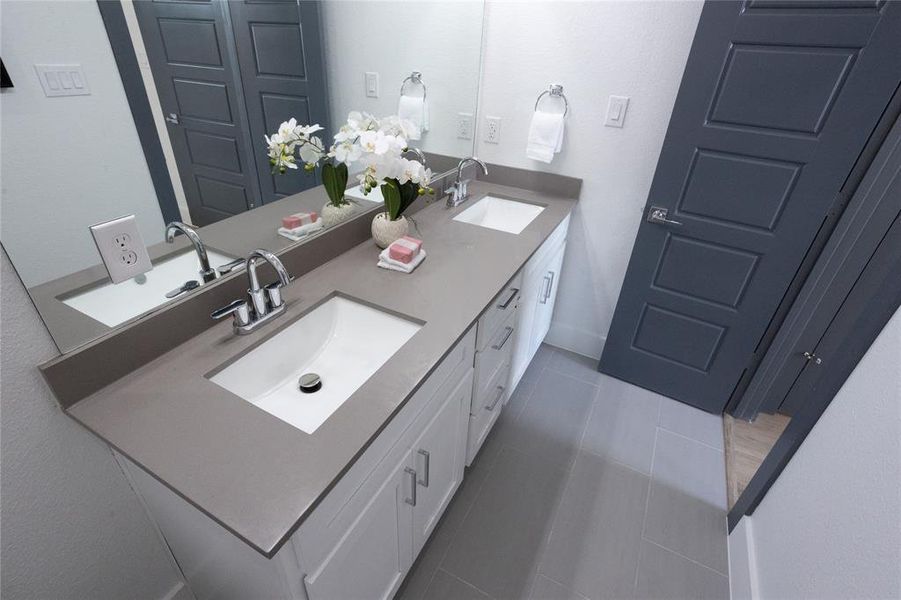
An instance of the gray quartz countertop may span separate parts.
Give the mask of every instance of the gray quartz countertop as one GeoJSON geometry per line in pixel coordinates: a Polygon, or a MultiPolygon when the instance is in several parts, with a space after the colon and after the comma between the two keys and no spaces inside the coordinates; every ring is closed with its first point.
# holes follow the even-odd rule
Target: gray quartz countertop
{"type": "Polygon", "coordinates": [[[376,268],[378,248],[369,240],[296,280],[285,292],[287,314],[249,336],[234,336],[230,323],[220,323],[69,408],[69,414],[196,507],[266,556],[272,557],[472,324],[572,208],[576,200],[477,181],[470,185],[471,199],[452,210],[437,202],[414,215],[428,257],[411,275],[376,268]],[[304,433],[213,383],[207,376],[275,333],[336,292],[425,322],[422,328],[313,434],[304,433]],[[451,220],[487,193],[547,206],[521,234],[515,235],[451,220]]]}

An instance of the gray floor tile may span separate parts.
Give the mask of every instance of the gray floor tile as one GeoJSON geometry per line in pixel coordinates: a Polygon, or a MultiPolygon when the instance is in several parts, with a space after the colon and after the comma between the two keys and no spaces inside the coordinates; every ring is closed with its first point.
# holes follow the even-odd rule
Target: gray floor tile
{"type": "Polygon", "coordinates": [[[592,384],[597,384],[602,376],[597,370],[598,360],[586,357],[567,350],[556,348],[550,358],[548,364],[548,368],[582,380],[592,384]]]}
{"type": "Polygon", "coordinates": [[[498,600],[527,598],[537,568],[538,562],[550,531],[554,513],[564,489],[568,473],[533,455],[527,455],[508,448],[503,448],[481,488],[476,499],[449,548],[442,568],[468,582],[498,600]]]}
{"type": "Polygon", "coordinates": [[[637,598],[652,600],[679,600],[683,599],[700,600],[729,600],[728,578],[646,541],[642,541],[642,547],[636,593],[637,598]]]}
{"type": "Polygon", "coordinates": [[[722,453],[700,443],[679,436],[662,429],[658,429],[656,446],[644,533],[646,538],[693,560],[697,561],[722,573],[726,573],[728,568],[727,554],[724,467],[722,453]]]}
{"type": "Polygon", "coordinates": [[[587,600],[585,597],[548,578],[543,575],[538,575],[531,594],[531,600],[587,600]]]}
{"type": "Polygon", "coordinates": [[[431,600],[491,600],[491,598],[476,588],[443,570],[439,570],[432,580],[425,597],[431,600]]]}
{"type": "Polygon", "coordinates": [[[723,439],[723,421],[721,415],[714,415],[680,402],[668,398],[664,398],[661,406],[659,423],[660,427],[722,450],[724,446],[723,439]]]}
{"type": "Polygon", "coordinates": [[[649,485],[649,477],[624,466],[587,453],[581,453],[575,463],[557,515],[546,551],[540,563],[539,572],[593,600],[628,598],[632,596],[640,548],[641,532],[649,485]]]}
{"type": "Polygon", "coordinates": [[[539,456],[542,460],[551,461],[561,467],[568,468],[577,453],[583,432],[587,423],[596,391],[596,387],[584,382],[549,369],[541,374],[531,397],[513,427],[502,435],[502,443],[525,453],[539,456]]]}
{"type": "Polygon", "coordinates": [[[602,375],[599,381],[600,385],[589,422],[583,438],[582,447],[586,451],[618,461],[644,473],[650,474],[659,408],[662,396],[608,376],[602,375]]]}

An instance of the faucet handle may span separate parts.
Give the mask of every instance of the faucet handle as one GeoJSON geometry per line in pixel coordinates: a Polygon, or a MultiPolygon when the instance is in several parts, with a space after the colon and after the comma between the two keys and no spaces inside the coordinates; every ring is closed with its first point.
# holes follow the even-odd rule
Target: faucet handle
{"type": "Polygon", "coordinates": [[[224,275],[229,273],[245,264],[245,259],[239,258],[219,266],[217,270],[220,275],[224,275]]]}
{"type": "Polygon", "coordinates": [[[215,310],[211,313],[211,317],[216,320],[221,319],[231,314],[233,315],[234,323],[235,327],[248,325],[251,321],[249,307],[247,301],[239,299],[232,302],[227,305],[215,310]]]}
{"type": "Polygon", "coordinates": [[[277,308],[283,304],[283,300],[281,296],[281,292],[282,284],[278,281],[264,286],[266,293],[270,309],[274,309],[277,308]]]}

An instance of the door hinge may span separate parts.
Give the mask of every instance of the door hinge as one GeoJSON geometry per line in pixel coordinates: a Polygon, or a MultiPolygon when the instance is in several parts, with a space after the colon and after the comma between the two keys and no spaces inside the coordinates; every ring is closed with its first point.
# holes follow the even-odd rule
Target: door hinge
{"type": "Polygon", "coordinates": [[[816,365],[822,364],[822,359],[814,353],[808,351],[803,352],[803,356],[808,362],[813,361],[816,365]]]}

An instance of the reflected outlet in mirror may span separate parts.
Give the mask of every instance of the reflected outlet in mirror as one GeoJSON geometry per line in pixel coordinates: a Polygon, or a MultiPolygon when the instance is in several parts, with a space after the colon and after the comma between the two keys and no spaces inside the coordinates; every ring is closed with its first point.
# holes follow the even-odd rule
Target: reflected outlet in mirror
{"type": "Polygon", "coordinates": [[[209,377],[211,381],[278,418],[307,433],[312,433],[324,422],[419,330],[423,324],[341,296],[333,296],[291,324],[221,371],[209,377]],[[309,393],[300,391],[301,380],[310,373],[318,376],[322,386],[309,393]]]}
{"type": "Polygon", "coordinates": [[[488,195],[483,198],[456,216],[453,220],[514,234],[519,234],[544,210],[543,206],[488,195]]]}
{"type": "MultiPolygon", "coordinates": [[[[194,280],[200,281],[198,257],[192,249],[156,264],[146,274],[115,284],[109,282],[65,298],[61,299],[63,303],[100,322],[109,327],[114,327],[170,301],[166,294],[184,285],[187,281],[194,280]]],[[[208,255],[212,269],[231,261],[232,257],[208,250],[208,255]]]]}

